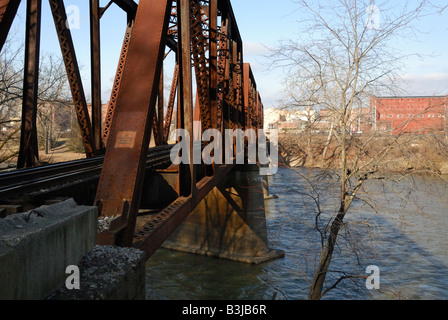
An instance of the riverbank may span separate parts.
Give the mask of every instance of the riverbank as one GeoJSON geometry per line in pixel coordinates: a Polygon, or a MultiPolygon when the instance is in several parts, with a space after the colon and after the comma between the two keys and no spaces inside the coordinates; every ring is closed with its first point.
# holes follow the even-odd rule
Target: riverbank
{"type": "MultiPolygon", "coordinates": [[[[385,174],[390,173],[415,173],[448,174],[448,140],[442,135],[427,135],[385,136],[366,134],[350,136],[347,142],[348,148],[347,157],[350,164],[358,161],[359,166],[365,166],[370,170],[375,169],[376,172],[385,174]]],[[[332,169],[340,168],[339,154],[341,149],[338,142],[333,138],[325,150],[328,136],[321,134],[314,134],[309,138],[304,134],[279,134],[279,165],[287,167],[298,167],[332,169]]]]}

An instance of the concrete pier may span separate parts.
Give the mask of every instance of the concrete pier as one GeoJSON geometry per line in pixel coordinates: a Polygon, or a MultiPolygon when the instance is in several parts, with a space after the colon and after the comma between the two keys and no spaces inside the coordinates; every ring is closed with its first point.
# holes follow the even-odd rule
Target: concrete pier
{"type": "Polygon", "coordinates": [[[66,276],[65,271],[68,265],[77,265],[81,258],[95,246],[97,239],[96,235],[97,215],[97,207],[78,206],[72,199],[49,206],[44,206],[28,212],[12,215],[0,220],[0,300],[27,300],[42,299],[62,285],[65,281],[66,276]]]}
{"type": "Polygon", "coordinates": [[[80,206],[72,199],[39,208],[24,213],[14,214],[0,219],[0,300],[39,300],[43,299],[54,300],[132,300],[145,298],[145,267],[146,257],[144,252],[133,248],[122,248],[111,246],[97,246],[98,207],[80,206]],[[67,288],[66,282],[72,274],[66,272],[69,266],[79,269],[79,288],[67,288]]]}
{"type": "Polygon", "coordinates": [[[214,188],[186,219],[164,243],[163,247],[176,250],[228,259],[248,263],[257,264],[285,256],[283,251],[269,248],[268,244],[264,203],[264,197],[263,182],[257,166],[246,165],[236,167],[221,184],[214,188]]]}

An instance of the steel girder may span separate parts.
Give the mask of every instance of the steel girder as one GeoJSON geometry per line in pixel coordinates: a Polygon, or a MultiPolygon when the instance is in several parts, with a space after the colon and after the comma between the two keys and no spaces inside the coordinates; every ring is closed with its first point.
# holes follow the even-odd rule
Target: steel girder
{"type": "Polygon", "coordinates": [[[36,122],[37,116],[38,82],[39,66],[40,44],[41,10],[41,0],[27,0],[26,19],[25,54],[23,90],[22,105],[22,117],[20,147],[17,164],[17,168],[21,168],[32,167],[39,163],[38,145],[37,136],[37,124],[36,122]]]}
{"type": "MultiPolygon", "coordinates": [[[[162,88],[163,76],[152,69],[145,68],[147,72],[144,76],[137,73],[143,63],[143,59],[152,51],[144,51],[141,43],[139,52],[132,57],[123,55],[117,75],[116,90],[119,99],[111,99],[111,107],[116,104],[123,115],[120,117],[115,109],[110,133],[117,136],[108,142],[105,163],[97,194],[97,202],[103,216],[117,216],[110,230],[102,236],[104,243],[118,243],[122,245],[130,245],[134,242],[135,246],[145,249],[150,253],[168,236],[186,215],[207,194],[207,190],[218,182],[232,166],[216,166],[211,176],[203,176],[198,173],[198,167],[192,164],[181,164],[177,167],[178,175],[177,188],[179,199],[159,214],[157,226],[151,224],[135,233],[135,220],[137,215],[140,183],[137,178],[143,164],[135,166],[143,149],[147,148],[149,136],[153,133],[156,144],[167,144],[169,129],[174,112],[176,92],[177,92],[177,128],[186,129],[193,138],[193,119],[200,120],[202,131],[212,128],[220,130],[233,129],[262,128],[262,106],[250,66],[243,63],[242,43],[230,2],[214,0],[207,1],[185,0],[170,1],[166,10],[160,10],[157,22],[164,21],[164,26],[141,27],[149,22],[139,22],[138,18],[146,8],[141,5],[152,1],[140,1],[131,41],[135,38],[140,39],[140,32],[146,35],[146,41],[153,41],[157,35],[157,41],[163,41],[155,52],[166,45],[176,53],[176,63],[164,120],[163,95],[162,88]],[[158,104],[155,97],[151,98],[148,111],[145,103],[140,103],[149,116],[140,115],[139,119],[146,119],[145,125],[137,126],[143,128],[135,131],[137,118],[125,112],[123,108],[129,108],[136,103],[125,99],[119,100],[120,96],[132,97],[143,94],[150,91],[154,95],[158,95],[158,104]],[[127,80],[131,83],[145,83],[140,92],[131,94],[127,91],[133,86],[124,87],[127,69],[132,70],[128,74],[127,80]],[[157,33],[148,40],[147,30],[162,30],[167,29],[166,35],[157,33]],[[193,111],[193,76],[196,84],[196,112],[193,111]],[[135,147],[138,135],[147,137],[135,147]],[[120,68],[124,60],[124,71],[120,68]],[[207,188],[197,188],[207,184],[207,188]],[[135,30],[141,24],[139,32],[135,30]],[[133,120],[124,122],[124,118],[133,120]],[[136,234],[133,241],[132,234],[136,234]]],[[[158,58],[162,64],[162,55],[160,51],[158,58]]],[[[189,149],[193,149],[192,140],[189,149]]]]}
{"type": "Polygon", "coordinates": [[[20,4],[20,0],[1,0],[0,3],[0,52],[5,42],[11,26],[20,4]]]}
{"type": "MultiPolygon", "coordinates": [[[[102,216],[114,217],[110,230],[100,235],[100,242],[145,248],[151,253],[180,222],[186,214],[201,201],[212,187],[218,183],[233,165],[213,166],[211,173],[191,164],[177,166],[179,200],[161,212],[160,226],[147,226],[142,230],[135,230],[144,173],[144,164],[152,134],[157,145],[167,144],[173,119],[176,118],[176,127],[186,129],[193,138],[193,120],[201,120],[201,131],[212,128],[217,129],[223,133],[225,129],[236,129],[263,128],[263,107],[250,66],[244,62],[242,41],[231,5],[229,0],[140,0],[138,6],[133,0],[116,0],[112,1],[128,13],[128,23],[109,103],[105,124],[101,135],[98,108],[101,104],[101,85],[97,76],[100,70],[99,49],[99,20],[109,6],[100,9],[98,0],[89,0],[91,8],[92,80],[93,104],[92,123],[88,110],[70,31],[65,27],[66,15],[62,0],[49,0],[51,7],[87,156],[92,157],[99,153],[102,145],[106,146],[106,153],[95,202],[102,216]],[[164,105],[164,89],[163,64],[170,51],[175,53],[175,65],[167,105],[164,105]]],[[[18,1],[0,1],[0,42],[9,30],[18,1]]],[[[39,41],[39,29],[30,29],[35,37],[29,43],[38,49],[39,41]]],[[[33,77],[37,71],[35,63],[29,67],[28,75],[34,91],[33,77]]],[[[26,0],[36,6],[42,0],[26,0]]],[[[35,107],[27,107],[27,112],[35,112],[35,107]]],[[[36,61],[37,56],[28,56],[30,61],[36,61]]],[[[41,14],[33,16],[29,14],[27,18],[39,18],[41,14]]]]}

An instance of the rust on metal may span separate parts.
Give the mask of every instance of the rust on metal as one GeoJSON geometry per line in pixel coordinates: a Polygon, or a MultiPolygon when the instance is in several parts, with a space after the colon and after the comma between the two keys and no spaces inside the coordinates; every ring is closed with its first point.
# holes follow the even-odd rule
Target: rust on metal
{"type": "Polygon", "coordinates": [[[223,111],[225,107],[226,85],[225,69],[227,68],[228,52],[227,25],[225,19],[224,22],[219,33],[218,43],[219,47],[218,52],[217,80],[217,126],[218,130],[222,131],[223,121],[223,111]]]}
{"type": "Polygon", "coordinates": [[[5,42],[11,26],[21,1],[19,0],[0,0],[0,51],[1,51],[5,42]]]}
{"type": "Polygon", "coordinates": [[[213,177],[206,177],[197,183],[197,192],[194,196],[184,197],[180,197],[170,205],[155,216],[152,220],[147,223],[139,230],[134,234],[133,247],[146,251],[149,256],[153,254],[175,229],[202,200],[230,171],[235,165],[223,165],[225,166],[220,166],[213,177]]]}
{"type": "MultiPolygon", "coordinates": [[[[193,138],[193,120],[201,121],[200,132],[214,127],[219,130],[259,128],[263,127],[263,104],[250,65],[244,62],[243,45],[230,0],[141,0],[137,3],[131,0],[111,0],[104,9],[99,6],[99,0],[90,0],[91,36],[92,121],[90,118],[70,30],[66,25],[67,18],[63,0],[49,0],[87,157],[94,157],[106,145],[106,150],[95,200],[101,216],[112,218],[110,228],[98,234],[98,243],[139,247],[151,255],[168,236],[234,166],[215,163],[211,166],[193,164],[193,153],[190,153],[190,164],[171,165],[162,172],[178,175],[173,188],[178,199],[161,211],[140,230],[136,230],[136,224],[148,156],[156,155],[148,150],[153,132],[156,145],[167,145],[172,121],[176,117],[176,128],[185,129],[193,138]],[[113,2],[127,13],[127,25],[101,138],[100,135],[101,83],[99,75],[101,71],[99,25],[100,18],[113,2]],[[166,106],[164,102],[164,60],[172,51],[176,55],[173,77],[166,106]]],[[[26,155],[19,157],[25,166],[34,165],[38,155],[35,123],[39,44],[40,8],[41,0],[27,0],[27,37],[25,57],[24,105],[22,119],[27,126],[24,131],[21,150],[26,155]]],[[[15,15],[20,1],[0,0],[0,50],[3,45],[15,15]]],[[[194,142],[190,138],[190,151],[194,142]]]]}
{"type": "Polygon", "coordinates": [[[101,216],[108,216],[120,215],[122,224],[127,224],[117,241],[122,245],[127,246],[131,245],[135,226],[144,174],[145,162],[148,149],[152,124],[158,92],[161,69],[163,61],[169,18],[171,10],[171,1],[165,0],[140,0],[138,7],[135,20],[117,100],[117,107],[114,114],[102,172],[98,186],[96,202],[101,208],[101,216]],[[131,147],[126,148],[116,147],[117,142],[120,138],[120,132],[128,131],[131,127],[137,133],[131,147]]]}
{"type": "MultiPolygon", "coordinates": [[[[179,72],[178,115],[178,119],[177,123],[178,129],[183,129],[190,133],[191,138],[193,135],[193,97],[192,90],[193,86],[192,79],[192,65],[191,52],[194,50],[191,42],[193,34],[191,17],[190,4],[190,0],[180,0],[177,2],[178,24],[178,50],[179,72]]],[[[196,182],[195,169],[192,159],[192,153],[190,153],[189,164],[180,164],[179,169],[178,180],[179,196],[188,196],[195,192],[195,180],[196,182]]],[[[189,147],[192,151],[193,142],[190,138],[189,147]]]]}
{"type": "Polygon", "coordinates": [[[218,0],[210,0],[209,7],[209,90],[210,108],[211,124],[213,129],[218,129],[217,118],[217,74],[218,62],[217,58],[218,52],[218,35],[217,31],[218,25],[218,0]]]}
{"type": "Polygon", "coordinates": [[[122,47],[118,65],[109,102],[108,110],[106,116],[105,122],[103,130],[103,142],[106,146],[114,113],[117,106],[118,93],[119,93],[121,81],[122,81],[123,73],[124,68],[129,47],[129,44],[132,32],[133,24],[134,20],[128,21],[128,23],[122,47]]]}
{"type": "Polygon", "coordinates": [[[38,88],[39,61],[40,45],[41,9],[41,0],[27,0],[27,6],[25,52],[24,77],[22,107],[22,121],[21,130],[20,147],[17,164],[17,168],[23,168],[32,167],[38,164],[39,158],[37,136],[37,110],[38,88]]]}
{"type": "Polygon", "coordinates": [[[165,143],[168,143],[169,136],[171,123],[174,110],[174,106],[175,102],[177,89],[178,85],[179,65],[176,63],[171,87],[169,99],[167,108],[165,121],[164,128],[163,139],[165,143]]]}
{"type": "Polygon", "coordinates": [[[90,39],[91,61],[91,97],[92,101],[91,106],[92,131],[95,149],[97,154],[101,152],[103,146],[101,137],[102,135],[101,128],[102,124],[102,120],[101,81],[100,44],[100,19],[101,13],[99,0],[90,0],[90,39]]]}
{"type": "Polygon", "coordinates": [[[190,8],[191,30],[190,34],[191,38],[191,53],[193,57],[193,63],[195,70],[197,87],[201,118],[202,130],[206,130],[212,128],[212,125],[210,107],[208,70],[208,63],[206,53],[208,47],[206,38],[204,33],[206,32],[204,26],[208,25],[203,21],[206,21],[207,17],[199,1],[197,0],[190,1],[190,8]]]}

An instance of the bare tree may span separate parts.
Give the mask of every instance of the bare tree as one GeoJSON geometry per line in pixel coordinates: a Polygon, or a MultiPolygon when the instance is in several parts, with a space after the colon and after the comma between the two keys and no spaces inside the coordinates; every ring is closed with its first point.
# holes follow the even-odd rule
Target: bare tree
{"type": "Polygon", "coordinates": [[[38,97],[39,97],[37,109],[38,113],[39,130],[38,131],[39,139],[45,147],[45,153],[49,154],[51,148],[55,147],[55,142],[60,134],[67,126],[70,122],[70,114],[69,109],[71,106],[70,99],[70,95],[66,73],[62,58],[58,58],[53,54],[45,54],[41,59],[39,71],[39,88],[38,97]]]}
{"type": "MultiPolygon", "coordinates": [[[[318,1],[298,0],[299,12],[304,18],[300,22],[302,27],[300,40],[281,42],[271,55],[277,66],[285,67],[296,72],[296,82],[301,83],[312,82],[319,97],[319,105],[328,110],[334,120],[335,128],[331,132],[329,138],[335,140],[336,147],[333,151],[332,158],[337,162],[339,181],[339,206],[323,229],[320,220],[323,215],[316,216],[316,227],[321,236],[321,250],[317,268],[309,289],[309,299],[321,299],[328,291],[324,286],[340,231],[345,225],[345,219],[353,202],[368,179],[378,178],[378,168],[387,154],[398,145],[403,137],[399,135],[393,137],[384,144],[378,145],[379,138],[375,133],[362,139],[351,135],[350,129],[354,111],[367,104],[370,96],[383,93],[394,93],[398,89],[395,85],[405,54],[395,51],[393,44],[398,38],[412,35],[415,30],[415,23],[426,13],[427,1],[423,0],[418,3],[407,1],[392,4],[386,1],[381,3],[367,0],[322,0],[318,1]],[[374,153],[368,153],[367,145],[376,145],[374,153]]],[[[352,277],[345,275],[335,283],[352,277]]],[[[337,285],[329,285],[330,290],[337,285]]]]}
{"type": "Polygon", "coordinates": [[[317,119],[317,114],[321,103],[320,94],[321,90],[319,81],[313,78],[314,74],[304,75],[308,70],[298,70],[289,74],[284,82],[284,84],[286,99],[283,103],[287,109],[300,110],[301,112],[301,121],[305,121],[304,131],[307,143],[306,148],[306,157],[304,163],[309,158],[310,163],[314,163],[314,155],[312,145],[313,130],[315,129],[315,123],[317,119]]]}
{"type": "MultiPolygon", "coordinates": [[[[39,128],[38,132],[40,144],[45,146],[45,150],[47,154],[54,143],[56,137],[64,130],[70,126],[70,120],[72,104],[70,100],[67,77],[62,58],[58,58],[53,54],[45,54],[41,57],[39,73],[39,86],[37,111],[38,123],[39,128]]],[[[0,163],[5,162],[18,155],[19,143],[22,97],[23,93],[23,45],[18,45],[12,40],[8,40],[5,44],[0,55],[0,163]]]]}
{"type": "Polygon", "coordinates": [[[20,108],[22,91],[21,90],[23,83],[23,68],[17,67],[21,61],[21,54],[23,47],[19,46],[15,49],[10,42],[6,42],[0,55],[0,163],[7,161],[18,154],[17,141],[20,128],[20,108]]]}

